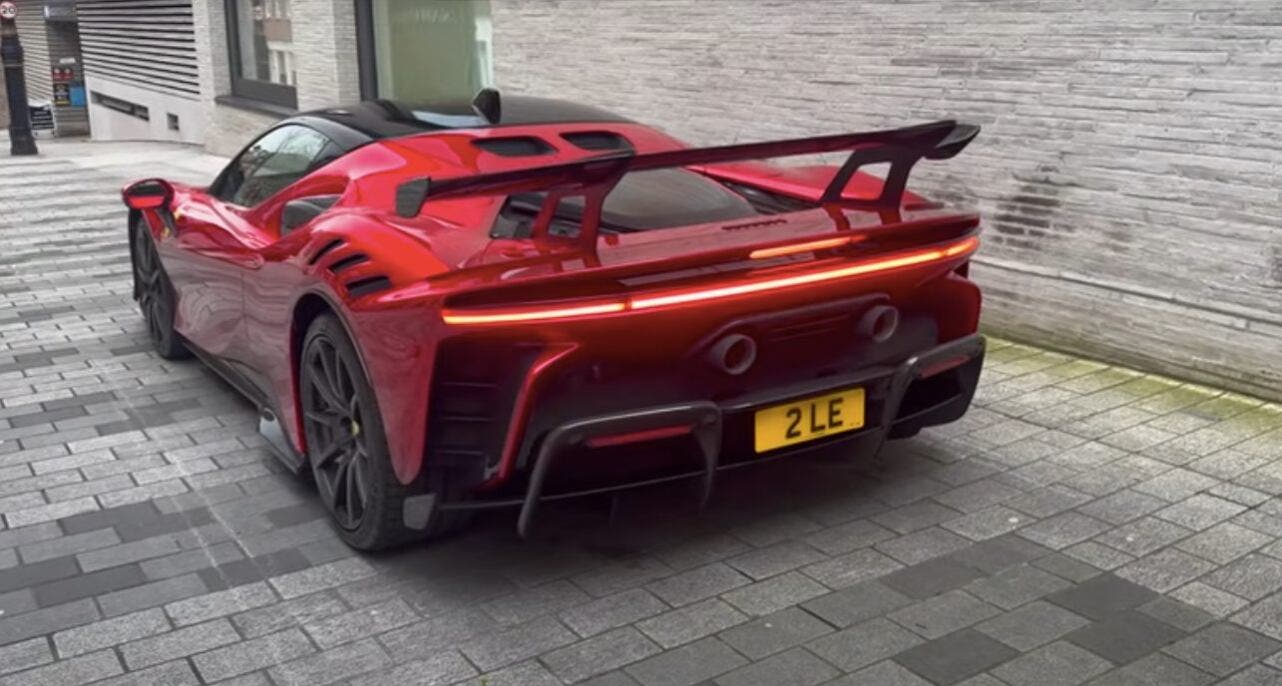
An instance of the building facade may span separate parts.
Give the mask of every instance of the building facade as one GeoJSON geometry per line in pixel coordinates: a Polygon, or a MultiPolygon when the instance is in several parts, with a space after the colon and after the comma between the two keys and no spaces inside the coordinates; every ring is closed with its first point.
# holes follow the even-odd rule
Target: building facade
{"type": "Polygon", "coordinates": [[[227,155],[244,145],[247,134],[289,113],[369,98],[393,98],[426,101],[436,99],[465,99],[493,81],[491,5],[487,0],[450,0],[442,2],[398,0],[195,0],[197,45],[203,89],[201,99],[207,125],[206,148],[227,155]]]}
{"type": "Polygon", "coordinates": [[[79,0],[77,7],[92,136],[101,140],[148,139],[203,143],[205,116],[200,102],[201,83],[198,69],[192,4],[190,0],[79,0]]]}
{"type": "Polygon", "coordinates": [[[84,135],[89,129],[74,0],[48,0],[41,2],[17,1],[18,13],[17,21],[24,50],[24,71],[33,130],[39,135],[84,135]]]}
{"type": "Polygon", "coordinates": [[[1120,0],[1091,7],[1054,0],[715,0],[439,0],[80,0],[80,24],[95,136],[164,136],[172,133],[152,111],[178,114],[180,140],[201,141],[210,151],[231,155],[271,122],[300,110],[377,97],[423,100],[464,98],[491,83],[503,91],[564,97],[610,108],[700,145],[875,128],[956,116],[985,126],[979,140],[956,160],[919,166],[914,183],[926,195],[977,206],[987,218],[986,244],[972,271],[986,289],[985,325],[993,332],[1275,398],[1282,397],[1282,200],[1277,182],[1282,163],[1282,13],[1274,3],[1234,0],[1209,5],[1201,0],[1120,0]],[[126,65],[125,54],[86,32],[118,33],[145,22],[136,44],[166,42],[126,65]],[[122,114],[93,96],[96,92],[149,109],[148,126],[115,124],[122,114]],[[160,16],[191,16],[159,27],[160,16]],[[162,95],[183,106],[151,104],[162,95]]]}

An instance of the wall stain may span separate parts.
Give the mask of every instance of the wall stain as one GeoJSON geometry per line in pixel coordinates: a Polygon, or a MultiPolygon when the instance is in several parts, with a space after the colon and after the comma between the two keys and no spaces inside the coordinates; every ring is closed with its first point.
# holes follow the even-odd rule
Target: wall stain
{"type": "Polygon", "coordinates": [[[995,243],[1023,250],[1043,250],[1045,241],[1063,238],[1075,231],[1076,227],[1071,223],[1061,226],[1054,224],[1062,204],[1061,195],[1063,187],[1072,183],[1056,182],[1060,170],[1055,165],[1044,165],[1023,181],[1016,192],[997,203],[997,209],[988,220],[988,225],[996,232],[995,243]]]}

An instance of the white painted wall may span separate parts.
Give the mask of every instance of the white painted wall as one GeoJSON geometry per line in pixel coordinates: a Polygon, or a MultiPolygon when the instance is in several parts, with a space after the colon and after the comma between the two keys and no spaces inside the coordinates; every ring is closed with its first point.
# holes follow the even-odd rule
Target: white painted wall
{"type": "Polygon", "coordinates": [[[92,136],[93,140],[149,140],[203,143],[205,135],[204,112],[198,99],[181,97],[98,76],[86,75],[85,79],[92,136]],[[150,119],[146,120],[102,106],[94,101],[94,92],[148,107],[150,119]],[[176,131],[168,129],[168,113],[178,114],[180,130],[176,131]]]}

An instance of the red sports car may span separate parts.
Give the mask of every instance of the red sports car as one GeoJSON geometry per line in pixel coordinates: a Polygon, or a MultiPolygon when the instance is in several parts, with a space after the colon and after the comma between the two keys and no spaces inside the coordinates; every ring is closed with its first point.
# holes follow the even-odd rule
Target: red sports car
{"type": "Polygon", "coordinates": [[[280,122],[247,146],[206,189],[148,178],[125,188],[135,291],[154,347],[166,359],[196,354],[258,405],[262,432],[290,470],[310,472],[345,541],[370,550],[459,527],[477,508],[520,507],[518,530],[524,534],[541,501],[691,478],[706,499],[719,471],[842,441],[851,454],[872,454],[887,440],[961,417],[971,401],[983,359],[979,289],[967,278],[969,258],[978,246],[979,217],[919,197],[904,188],[914,163],[953,157],[978,133],[978,127],[947,120],[899,129],[694,149],[652,128],[591,106],[485,91],[471,102],[417,106],[383,100],[303,114],[280,122]],[[760,160],[818,153],[848,154],[841,166],[776,166],[760,160]],[[884,178],[860,170],[885,165],[884,178]]]}

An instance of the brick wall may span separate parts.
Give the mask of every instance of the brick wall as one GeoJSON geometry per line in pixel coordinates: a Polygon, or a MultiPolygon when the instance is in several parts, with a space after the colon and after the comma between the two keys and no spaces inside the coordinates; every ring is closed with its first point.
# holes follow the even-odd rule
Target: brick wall
{"type": "Polygon", "coordinates": [[[651,122],[695,144],[710,144],[888,126],[954,116],[984,125],[981,137],[959,159],[919,166],[915,184],[930,196],[974,204],[987,216],[986,244],[973,272],[986,288],[985,327],[1002,334],[1276,398],[1282,397],[1282,199],[1278,184],[1282,153],[1282,4],[1267,2],[1114,0],[1088,12],[1058,0],[958,2],[570,1],[539,3],[494,0],[496,77],[502,90],[581,99],[651,122]]]}
{"type": "Polygon", "coordinates": [[[298,69],[298,102],[300,111],[360,101],[354,3],[347,0],[293,0],[294,40],[298,69]]]}

